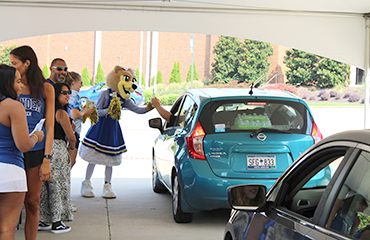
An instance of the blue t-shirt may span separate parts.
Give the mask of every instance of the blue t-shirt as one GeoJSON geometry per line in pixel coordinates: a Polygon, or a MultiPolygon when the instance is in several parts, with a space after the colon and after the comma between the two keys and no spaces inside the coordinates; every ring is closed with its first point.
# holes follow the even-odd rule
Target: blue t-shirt
{"type": "MultiPolygon", "coordinates": [[[[42,93],[41,100],[35,99],[30,95],[25,95],[21,94],[19,97],[19,101],[24,105],[26,112],[27,120],[29,131],[30,134],[34,129],[38,122],[43,118],[44,118],[45,104],[45,100],[43,95],[42,93]]],[[[34,151],[44,149],[45,147],[45,138],[40,142],[36,143],[36,145],[29,151],[34,151]]],[[[45,130],[45,124],[42,129],[44,133],[44,135],[46,135],[45,130]]]]}
{"type": "MultiPolygon", "coordinates": [[[[80,111],[82,111],[83,110],[80,96],[78,92],[74,90],[71,89],[71,93],[72,92],[70,96],[69,103],[68,114],[70,118],[72,118],[71,113],[71,109],[76,108],[80,111]]],[[[76,126],[75,132],[76,132],[80,135],[81,132],[82,118],[78,118],[80,119],[75,119],[74,122],[76,126]]]]}

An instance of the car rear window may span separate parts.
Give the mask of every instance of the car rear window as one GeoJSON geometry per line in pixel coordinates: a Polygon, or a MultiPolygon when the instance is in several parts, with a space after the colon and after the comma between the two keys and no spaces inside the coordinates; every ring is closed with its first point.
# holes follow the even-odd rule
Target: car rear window
{"type": "Polygon", "coordinates": [[[312,126],[311,119],[307,109],[302,103],[278,100],[249,100],[241,99],[239,100],[234,100],[214,101],[207,104],[202,110],[200,118],[202,124],[207,134],[228,132],[253,131],[262,128],[285,131],[304,134],[310,132],[309,128],[312,126]]]}

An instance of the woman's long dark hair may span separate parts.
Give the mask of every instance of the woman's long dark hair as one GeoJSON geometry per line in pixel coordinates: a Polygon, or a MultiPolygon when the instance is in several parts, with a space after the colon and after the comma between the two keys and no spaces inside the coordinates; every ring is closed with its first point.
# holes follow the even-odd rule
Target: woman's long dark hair
{"type": "Polygon", "coordinates": [[[41,94],[43,87],[43,83],[46,81],[40,68],[38,64],[38,60],[36,55],[33,49],[29,46],[24,45],[14,49],[9,53],[17,58],[22,62],[25,63],[27,59],[31,62],[26,72],[27,84],[33,97],[40,100],[41,98],[41,94]]]}
{"type": "Polygon", "coordinates": [[[14,88],[14,84],[16,69],[13,67],[3,64],[1,64],[0,67],[0,97],[4,97],[3,96],[12,98],[12,99],[16,100],[18,97],[17,93],[14,88]]]}
{"type": "Polygon", "coordinates": [[[61,109],[67,111],[67,109],[69,105],[67,104],[64,106],[61,105],[59,101],[59,96],[61,93],[63,85],[64,86],[66,86],[70,92],[70,88],[66,83],[62,83],[58,82],[59,83],[54,84],[55,96],[55,112],[59,109],[61,109]]]}

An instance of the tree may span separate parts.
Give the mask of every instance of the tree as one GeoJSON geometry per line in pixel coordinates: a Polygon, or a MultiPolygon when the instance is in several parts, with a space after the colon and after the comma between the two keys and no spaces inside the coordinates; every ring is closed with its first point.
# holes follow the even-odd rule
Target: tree
{"type": "Polygon", "coordinates": [[[10,52],[14,49],[18,47],[17,45],[13,44],[9,46],[4,46],[0,45],[0,64],[3,64],[10,65],[10,59],[9,61],[10,52]]]}
{"type": "Polygon", "coordinates": [[[180,66],[179,62],[175,62],[171,73],[169,83],[180,83],[182,82],[180,70],[180,66]]]}
{"type": "Polygon", "coordinates": [[[237,39],[238,38],[221,36],[214,47],[213,53],[215,54],[212,72],[213,79],[212,83],[227,83],[233,80],[237,80],[240,83],[247,82],[246,83],[255,81],[268,72],[269,64],[267,57],[273,55],[273,47],[268,43],[245,39],[243,43],[237,39]]]}
{"type": "MultiPolygon", "coordinates": [[[[197,72],[195,63],[194,62],[193,76],[193,80],[198,80],[198,72],[197,72]]],[[[189,82],[191,81],[191,73],[192,65],[190,65],[188,72],[186,81],[189,82]]]]}
{"type": "Polygon", "coordinates": [[[49,78],[50,75],[48,66],[45,64],[43,66],[42,73],[43,71],[43,75],[45,78],[49,78]]]}
{"type": "Polygon", "coordinates": [[[101,65],[100,61],[99,61],[97,69],[97,73],[95,79],[95,85],[99,83],[101,83],[105,81],[105,76],[102,68],[101,65]]]}
{"type": "MultiPolygon", "coordinates": [[[[145,85],[145,81],[143,72],[141,72],[141,82],[142,80],[141,85],[145,85]]],[[[138,85],[139,83],[139,69],[136,69],[135,72],[135,76],[136,74],[138,85]]]]}
{"type": "MultiPolygon", "coordinates": [[[[157,77],[156,84],[164,83],[163,82],[163,77],[161,71],[158,71],[157,73],[157,77]]],[[[154,86],[154,76],[152,79],[152,86],[154,86]]]]}
{"type": "Polygon", "coordinates": [[[293,85],[312,86],[316,86],[322,88],[330,88],[336,85],[344,85],[350,72],[350,66],[336,61],[299,50],[295,49],[291,49],[286,52],[286,56],[284,58],[284,62],[289,69],[286,73],[287,78],[289,83],[293,85]]]}
{"type": "Polygon", "coordinates": [[[92,85],[91,78],[90,79],[88,71],[86,67],[84,67],[81,74],[82,79],[84,87],[85,86],[90,86],[92,85]]]}

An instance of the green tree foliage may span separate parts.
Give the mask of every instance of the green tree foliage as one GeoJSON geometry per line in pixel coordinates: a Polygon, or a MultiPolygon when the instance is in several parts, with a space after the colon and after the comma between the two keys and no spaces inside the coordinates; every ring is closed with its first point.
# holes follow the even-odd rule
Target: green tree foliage
{"type": "MultiPolygon", "coordinates": [[[[141,85],[144,86],[145,86],[145,80],[143,72],[141,72],[141,82],[142,80],[141,85]]],[[[136,69],[135,72],[135,74],[137,78],[137,84],[139,84],[139,69],[136,69]]]]}
{"type": "Polygon", "coordinates": [[[50,74],[48,66],[45,64],[44,64],[42,69],[43,75],[45,78],[49,78],[50,74]]]}
{"type": "MultiPolygon", "coordinates": [[[[196,71],[196,66],[194,62],[193,76],[193,80],[197,80],[199,79],[197,69],[196,71]]],[[[190,65],[188,72],[186,81],[189,82],[191,81],[191,75],[192,69],[192,65],[190,65]]]]}
{"type": "Polygon", "coordinates": [[[175,62],[171,73],[169,83],[180,83],[182,82],[180,70],[180,66],[179,62],[175,62]]]}
{"type": "MultiPolygon", "coordinates": [[[[157,73],[157,77],[156,84],[162,84],[163,82],[163,77],[161,71],[158,71],[157,73]]],[[[152,82],[151,86],[154,86],[154,77],[152,78],[152,82]]]]}
{"type": "Polygon", "coordinates": [[[286,52],[286,56],[284,58],[284,62],[289,69],[286,73],[287,78],[289,83],[293,85],[312,86],[316,86],[320,88],[330,88],[336,85],[344,85],[350,72],[350,66],[333,60],[295,49],[291,49],[286,52]]]}
{"type": "Polygon", "coordinates": [[[5,64],[10,65],[10,63],[9,56],[11,51],[17,47],[18,47],[17,45],[13,44],[9,46],[4,46],[0,45],[0,64],[5,64]]]}
{"type": "Polygon", "coordinates": [[[237,80],[239,83],[246,82],[246,83],[255,81],[268,72],[270,63],[268,62],[267,57],[273,55],[273,47],[268,43],[245,39],[243,43],[236,38],[232,37],[221,36],[214,47],[213,53],[215,54],[212,72],[213,80],[211,83],[227,83],[233,80],[237,80]]]}
{"type": "Polygon", "coordinates": [[[95,85],[99,83],[101,83],[105,81],[105,76],[102,68],[101,65],[100,61],[99,61],[97,69],[97,73],[95,79],[95,85]]]}
{"type": "Polygon", "coordinates": [[[89,76],[88,70],[85,66],[85,68],[83,68],[81,75],[84,87],[85,86],[91,86],[92,84],[91,78],[89,76]]]}

